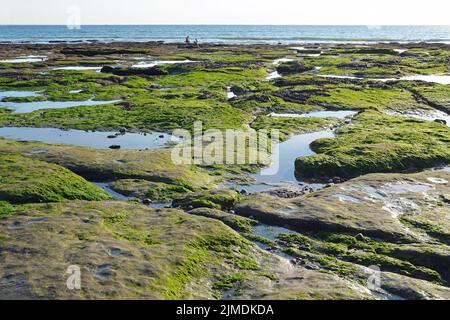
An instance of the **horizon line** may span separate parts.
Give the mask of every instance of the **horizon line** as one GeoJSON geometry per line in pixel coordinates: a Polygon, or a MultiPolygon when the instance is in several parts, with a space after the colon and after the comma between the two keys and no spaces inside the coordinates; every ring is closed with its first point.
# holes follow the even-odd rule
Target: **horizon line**
{"type": "MultiPolygon", "coordinates": [[[[132,24],[122,23],[100,24],[92,24],[89,23],[85,24],[81,24],[81,26],[347,26],[351,27],[360,26],[398,27],[425,27],[429,26],[438,27],[450,27],[450,24],[279,24],[247,23],[238,23],[240,24],[232,23],[227,24],[225,23],[216,24],[204,23],[154,23],[132,24]]],[[[0,23],[0,26],[61,26],[65,27],[67,24],[25,24],[21,23],[13,24],[4,24],[0,23]]]]}

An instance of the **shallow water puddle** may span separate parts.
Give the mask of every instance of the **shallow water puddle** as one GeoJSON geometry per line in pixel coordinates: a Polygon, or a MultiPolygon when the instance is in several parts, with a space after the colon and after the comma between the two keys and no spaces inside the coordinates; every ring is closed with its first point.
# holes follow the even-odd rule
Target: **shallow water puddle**
{"type": "Polygon", "coordinates": [[[27,63],[42,62],[48,59],[46,56],[35,56],[31,55],[29,56],[21,57],[10,59],[0,60],[0,63],[27,63]]]}
{"type": "Polygon", "coordinates": [[[345,194],[334,194],[333,197],[338,199],[340,201],[346,203],[344,202],[357,203],[361,203],[361,202],[358,198],[345,194]]]}
{"type": "Polygon", "coordinates": [[[136,64],[132,65],[132,68],[151,68],[159,65],[172,64],[181,64],[194,63],[194,61],[189,60],[185,59],[187,60],[180,60],[178,61],[174,60],[162,61],[164,60],[159,61],[145,62],[140,62],[136,64]]]}
{"type": "Polygon", "coordinates": [[[436,83],[445,85],[450,84],[450,75],[418,75],[414,76],[409,76],[400,78],[400,80],[415,81],[420,81],[436,83]]]}
{"type": "Polygon", "coordinates": [[[380,78],[378,79],[374,78],[368,79],[366,80],[383,82],[394,81],[420,81],[434,83],[445,85],[446,85],[450,84],[450,75],[416,75],[414,76],[407,76],[399,78],[380,78]]]}
{"type": "Polygon", "coordinates": [[[93,184],[103,189],[104,190],[111,196],[115,199],[123,201],[126,201],[136,199],[133,197],[129,197],[121,194],[113,190],[107,183],[97,182],[93,182],[93,184]]]}
{"type": "Polygon", "coordinates": [[[344,110],[340,111],[318,111],[301,114],[291,113],[282,114],[276,113],[272,113],[267,116],[274,117],[290,117],[295,118],[308,117],[312,117],[327,118],[332,117],[336,118],[343,119],[350,116],[353,116],[358,113],[355,111],[347,111],[344,110]]]}
{"type": "Polygon", "coordinates": [[[55,70],[60,70],[77,71],[95,71],[99,72],[104,67],[100,66],[67,66],[63,67],[57,67],[52,69],[55,70]]]}
{"type": "MultiPolygon", "coordinates": [[[[294,59],[286,58],[281,58],[273,61],[272,64],[275,66],[277,66],[283,63],[290,62],[294,61],[294,59]]],[[[270,80],[277,79],[283,77],[277,72],[279,71],[275,71],[271,73],[266,77],[266,80],[270,80]]]]}
{"type": "Polygon", "coordinates": [[[344,79],[363,80],[376,81],[380,82],[397,81],[421,81],[440,84],[446,85],[450,84],[450,75],[422,75],[408,76],[397,78],[365,78],[352,76],[336,75],[332,75],[326,74],[324,75],[319,75],[317,76],[328,78],[344,79]]]}
{"type": "Polygon", "coordinates": [[[278,236],[285,233],[292,234],[297,234],[297,232],[284,228],[275,226],[271,226],[263,224],[257,224],[253,229],[253,234],[257,235],[270,240],[274,241],[278,240],[278,236]]]}
{"type": "Polygon", "coordinates": [[[263,169],[260,173],[252,176],[260,183],[278,183],[286,181],[298,183],[295,174],[295,161],[298,157],[314,155],[315,153],[311,150],[310,145],[313,141],[322,138],[331,138],[335,136],[332,130],[324,130],[318,132],[296,135],[276,146],[275,151],[272,155],[272,164],[267,168],[263,169]]]}
{"type": "MultiPolygon", "coordinates": [[[[239,188],[250,193],[268,191],[284,185],[294,185],[295,187],[304,186],[308,186],[316,190],[323,188],[326,185],[322,184],[301,183],[297,178],[295,171],[295,160],[300,157],[310,156],[316,153],[310,149],[310,144],[314,141],[323,138],[333,138],[335,135],[333,130],[329,129],[325,129],[317,132],[294,135],[287,140],[275,146],[274,151],[271,157],[271,165],[258,173],[250,176],[256,180],[256,183],[246,186],[239,186],[239,188]]],[[[330,117],[341,118],[341,119],[355,115],[358,112],[352,111],[318,111],[301,115],[306,116],[323,118],[330,117]]]]}
{"type": "Polygon", "coordinates": [[[111,145],[116,145],[123,149],[154,149],[166,147],[172,140],[172,136],[165,133],[154,132],[146,134],[136,133],[127,133],[123,135],[119,135],[112,139],[107,136],[114,136],[116,132],[83,131],[81,130],[64,130],[53,128],[40,128],[18,127],[2,127],[0,130],[0,136],[5,138],[22,141],[34,141],[52,144],[67,144],[77,146],[88,147],[100,149],[108,149],[111,145]]]}
{"type": "Polygon", "coordinates": [[[266,80],[270,80],[277,79],[283,77],[277,72],[279,71],[275,71],[271,73],[270,72],[269,76],[266,77],[266,80]]]}
{"type": "Polygon", "coordinates": [[[450,127],[450,116],[445,113],[441,111],[433,111],[417,110],[411,111],[413,110],[401,113],[397,112],[389,112],[387,113],[396,116],[408,117],[429,121],[434,121],[438,119],[446,121],[446,125],[450,127]]]}
{"type": "Polygon", "coordinates": [[[79,106],[88,106],[101,105],[112,104],[120,101],[121,100],[101,101],[97,101],[90,99],[83,101],[50,101],[28,102],[0,102],[0,107],[12,110],[16,113],[27,113],[43,109],[58,109],[74,107],[79,106]]]}
{"type": "Polygon", "coordinates": [[[363,78],[352,76],[336,75],[330,75],[326,74],[328,75],[320,75],[318,76],[328,78],[345,79],[350,79],[359,80],[363,80],[363,78]]]}
{"type": "Polygon", "coordinates": [[[0,91],[0,103],[3,98],[15,98],[32,97],[41,96],[41,93],[36,91],[0,91]]]}
{"type": "Polygon", "coordinates": [[[302,54],[302,55],[314,57],[318,57],[325,52],[319,48],[314,48],[296,47],[290,47],[290,49],[297,51],[298,54],[302,54]],[[309,52],[313,51],[311,50],[318,51],[320,50],[320,53],[302,53],[302,51],[309,52]]]}
{"type": "Polygon", "coordinates": [[[236,97],[238,96],[231,90],[231,87],[227,87],[227,99],[232,99],[236,97]]]}

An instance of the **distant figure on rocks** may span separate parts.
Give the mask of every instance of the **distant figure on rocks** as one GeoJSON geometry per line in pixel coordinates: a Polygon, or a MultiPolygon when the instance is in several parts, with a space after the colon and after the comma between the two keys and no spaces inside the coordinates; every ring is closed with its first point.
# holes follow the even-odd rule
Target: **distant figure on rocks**
{"type": "Polygon", "coordinates": [[[198,49],[200,47],[198,43],[198,39],[196,38],[194,42],[194,44],[198,49]]]}
{"type": "Polygon", "coordinates": [[[187,46],[191,45],[190,44],[190,38],[188,35],[185,40],[186,47],[187,46]]]}

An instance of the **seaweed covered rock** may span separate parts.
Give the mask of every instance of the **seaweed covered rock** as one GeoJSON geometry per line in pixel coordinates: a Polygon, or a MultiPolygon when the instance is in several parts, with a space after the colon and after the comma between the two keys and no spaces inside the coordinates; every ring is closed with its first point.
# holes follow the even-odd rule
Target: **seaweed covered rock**
{"type": "Polygon", "coordinates": [[[301,232],[306,231],[316,232],[320,231],[350,233],[354,235],[361,234],[392,242],[409,243],[426,241],[422,234],[424,230],[432,238],[436,239],[444,244],[449,243],[450,224],[440,221],[448,208],[446,195],[449,190],[450,174],[444,170],[412,174],[371,174],[320,190],[301,197],[290,199],[284,199],[264,194],[255,194],[249,196],[234,207],[236,213],[248,217],[252,217],[264,223],[285,227],[301,232]]]}
{"type": "Polygon", "coordinates": [[[213,184],[215,179],[204,172],[189,166],[177,165],[172,162],[170,150],[147,150],[143,151],[133,150],[111,150],[95,149],[65,145],[52,145],[30,142],[17,142],[0,138],[0,152],[15,153],[47,162],[56,164],[92,181],[112,181],[125,179],[125,183],[117,185],[117,190],[131,192],[126,186],[135,184],[140,186],[135,188],[138,194],[144,181],[145,189],[143,193],[153,186],[150,182],[157,182],[192,188],[200,188],[200,186],[209,186],[213,184]],[[139,179],[137,183],[132,182],[139,179]]]}
{"type": "MultiPolygon", "coordinates": [[[[293,199],[283,199],[261,194],[250,195],[235,207],[235,212],[240,215],[254,218],[261,222],[287,228],[292,231],[278,235],[278,244],[282,245],[286,253],[297,257],[300,263],[311,263],[319,264],[321,269],[328,268],[341,274],[345,269],[363,266],[367,267],[377,265],[384,271],[446,286],[450,281],[450,273],[446,266],[450,260],[450,225],[444,217],[448,214],[448,199],[450,172],[443,170],[411,174],[371,174],[336,185],[293,199]]],[[[405,290],[407,285],[399,285],[399,290],[405,290]]],[[[401,294],[410,297],[406,291],[401,294]]],[[[397,292],[392,287],[388,291],[397,292]]]]}
{"type": "Polygon", "coordinates": [[[300,298],[310,295],[324,299],[361,299],[371,297],[359,284],[332,275],[296,267],[285,261],[265,253],[217,220],[187,214],[181,211],[172,209],[156,210],[140,205],[117,202],[88,202],[76,201],[71,203],[26,205],[16,208],[14,215],[3,217],[0,222],[2,262],[0,266],[0,277],[8,281],[0,281],[0,299],[212,299],[225,298],[229,299],[300,298]],[[75,269],[80,270],[81,290],[67,290],[67,281],[75,269]],[[27,259],[23,259],[23,252],[27,252],[27,259]]]}
{"type": "Polygon", "coordinates": [[[169,73],[168,72],[157,67],[145,68],[116,68],[108,66],[104,66],[101,70],[102,73],[109,73],[120,76],[151,76],[166,75],[169,73]]]}
{"type": "Polygon", "coordinates": [[[112,189],[121,194],[141,198],[146,197],[155,201],[164,202],[168,202],[184,194],[192,191],[198,187],[194,183],[194,186],[183,183],[183,181],[168,183],[151,181],[140,179],[121,179],[110,182],[109,185],[112,189]]]}
{"type": "Polygon", "coordinates": [[[281,74],[289,74],[300,73],[312,70],[313,68],[300,63],[301,62],[295,61],[291,61],[293,62],[288,62],[280,64],[276,69],[281,74]]]}
{"type": "Polygon", "coordinates": [[[105,48],[99,47],[95,48],[74,48],[66,47],[68,48],[63,48],[60,52],[65,55],[72,55],[92,57],[92,56],[103,55],[103,56],[110,55],[133,54],[145,54],[149,52],[144,49],[133,49],[119,48],[121,49],[113,48],[105,48]]]}
{"type": "Polygon", "coordinates": [[[297,174],[308,178],[327,179],[334,176],[345,178],[350,178],[369,173],[380,172],[398,172],[422,169],[450,164],[450,128],[436,123],[415,119],[391,116],[377,112],[364,112],[355,117],[353,124],[342,128],[337,131],[338,137],[329,139],[320,139],[312,143],[311,148],[319,154],[311,156],[298,158],[295,163],[297,174]]]}
{"type": "Polygon", "coordinates": [[[202,208],[197,208],[189,211],[188,213],[194,215],[206,217],[216,219],[221,221],[225,224],[234,229],[241,232],[250,232],[255,224],[257,224],[257,221],[237,215],[233,214],[223,211],[215,209],[200,207],[202,208]]]}
{"type": "Polygon", "coordinates": [[[202,208],[201,207],[217,209],[231,209],[234,205],[238,203],[241,197],[240,194],[235,191],[231,190],[212,190],[214,191],[209,191],[193,193],[186,194],[184,197],[178,198],[173,201],[173,207],[180,207],[184,209],[202,208]]]}
{"type": "Polygon", "coordinates": [[[49,202],[56,202],[70,200],[106,200],[111,197],[102,189],[92,184],[63,167],[27,157],[17,154],[0,153],[0,200],[4,200],[12,203],[49,202]]]}

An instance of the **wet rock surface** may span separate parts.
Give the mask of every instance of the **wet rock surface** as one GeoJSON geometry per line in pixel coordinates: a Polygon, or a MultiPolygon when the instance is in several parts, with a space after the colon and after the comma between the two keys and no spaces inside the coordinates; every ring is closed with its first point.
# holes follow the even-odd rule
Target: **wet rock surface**
{"type": "Polygon", "coordinates": [[[438,227],[436,219],[448,209],[448,205],[440,206],[442,200],[448,192],[450,177],[446,171],[431,171],[426,173],[398,175],[368,175],[303,196],[290,199],[284,199],[262,194],[251,195],[235,207],[235,213],[247,216],[251,216],[263,222],[286,227],[300,231],[318,231],[343,232],[366,235],[395,242],[414,242],[423,240],[422,232],[413,232],[405,219],[421,220],[425,217],[435,217],[427,222],[438,227]],[[442,180],[435,180],[434,175],[442,180]]]}
{"type": "MultiPolygon", "coordinates": [[[[449,46],[444,44],[382,44],[366,45],[322,44],[296,48],[280,45],[252,45],[244,46],[203,44],[199,47],[157,43],[53,43],[42,45],[1,44],[0,60],[10,60],[14,57],[41,56],[45,59],[0,64],[0,104],[96,100],[118,102],[106,105],[44,109],[18,115],[0,107],[0,125],[9,129],[57,128],[100,131],[106,144],[98,149],[42,143],[0,139],[0,153],[4,159],[0,179],[0,297],[6,299],[106,299],[449,299],[449,170],[426,170],[449,163],[449,130],[443,121],[450,112],[449,87],[447,82],[449,46]],[[293,161],[279,161],[281,174],[261,180],[266,165],[176,165],[172,162],[170,145],[148,151],[149,143],[125,150],[129,146],[122,138],[164,140],[173,129],[191,129],[195,121],[202,121],[205,129],[278,129],[293,161]],[[83,290],[67,291],[65,273],[70,265],[81,266],[83,290]],[[367,282],[379,276],[379,287],[367,282]],[[294,160],[299,157],[298,171],[295,175],[294,160]],[[350,112],[347,118],[338,112],[350,112]]],[[[52,136],[71,135],[62,129],[52,136]]]]}
{"type": "Polygon", "coordinates": [[[0,245],[4,253],[0,270],[0,294],[2,298],[41,299],[91,299],[108,297],[121,299],[133,297],[150,299],[173,298],[201,299],[212,298],[224,284],[226,279],[236,273],[245,275],[239,283],[240,297],[251,299],[278,297],[293,298],[305,291],[322,298],[363,298],[371,295],[359,291],[348,281],[329,275],[294,267],[290,263],[268,256],[219,222],[211,219],[189,215],[177,210],[153,210],[142,206],[115,202],[75,202],[70,204],[34,205],[24,209],[15,216],[0,221],[0,228],[5,239],[0,245]],[[82,270],[83,290],[67,290],[65,272],[70,265],[77,265],[82,270]],[[12,229],[8,227],[13,220],[22,222],[30,216],[46,214],[48,219],[41,225],[33,225],[26,229],[12,229]],[[323,280],[333,283],[332,287],[313,283],[323,280]],[[189,268],[189,277],[185,278],[178,274],[189,268]],[[213,275],[205,271],[211,268],[218,270],[213,275]],[[29,257],[24,264],[23,253],[29,257]]]}
{"type": "Polygon", "coordinates": [[[103,73],[109,73],[120,76],[130,76],[134,75],[141,76],[148,76],[165,75],[169,74],[166,71],[162,70],[157,67],[147,68],[148,69],[142,68],[132,68],[128,69],[120,68],[115,68],[107,66],[106,66],[101,69],[102,74],[103,73]]]}
{"type": "Polygon", "coordinates": [[[290,229],[289,233],[279,233],[275,238],[280,250],[297,257],[294,263],[313,270],[318,269],[341,273],[349,272],[348,268],[362,270],[360,266],[378,265],[386,279],[385,287],[388,292],[406,299],[421,299],[425,297],[416,290],[416,283],[428,286],[432,282],[438,281],[443,285],[447,285],[450,275],[445,267],[449,261],[448,233],[449,227],[444,221],[450,207],[445,202],[449,189],[450,176],[445,169],[414,174],[374,174],[365,176],[293,199],[284,199],[262,194],[250,195],[235,207],[236,214],[255,219],[269,225],[275,225],[290,229]],[[403,278],[398,275],[405,275],[412,278],[403,278]]]}

